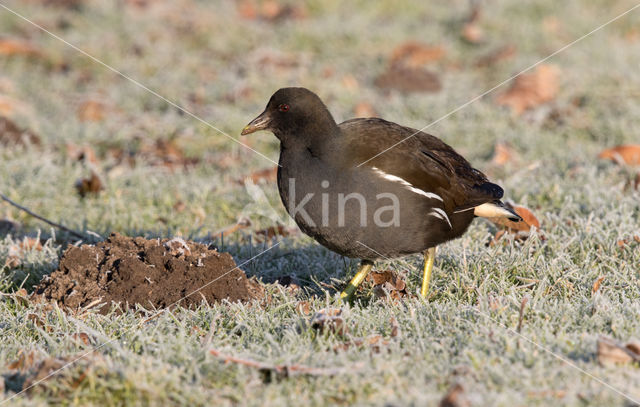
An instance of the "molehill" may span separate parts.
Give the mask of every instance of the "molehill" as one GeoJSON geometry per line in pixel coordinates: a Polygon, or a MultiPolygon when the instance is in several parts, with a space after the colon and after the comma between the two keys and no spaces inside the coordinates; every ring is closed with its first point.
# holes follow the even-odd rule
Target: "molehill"
{"type": "Polygon", "coordinates": [[[119,303],[124,308],[133,308],[136,303],[147,309],[159,309],[178,304],[184,307],[198,306],[205,299],[209,304],[225,299],[233,302],[251,300],[262,296],[262,290],[255,280],[247,278],[244,272],[237,267],[231,255],[209,248],[205,245],[177,238],[171,239],[147,239],[140,237],[131,238],[113,232],[106,240],[95,245],[74,246],[67,249],[61,258],[58,269],[36,286],[35,294],[70,308],[84,307],[99,300],[103,311],[108,310],[111,303],[119,303]]]}

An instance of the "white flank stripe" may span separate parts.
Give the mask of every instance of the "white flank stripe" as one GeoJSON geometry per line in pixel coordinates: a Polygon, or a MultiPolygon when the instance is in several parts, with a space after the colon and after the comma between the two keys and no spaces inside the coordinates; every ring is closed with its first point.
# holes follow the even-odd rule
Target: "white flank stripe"
{"type": "Polygon", "coordinates": [[[401,178],[387,173],[381,170],[376,167],[372,167],[372,169],[384,178],[390,181],[399,182],[413,192],[424,196],[431,199],[435,199],[439,200],[443,203],[443,199],[438,195],[434,193],[424,191],[420,189],[413,187],[413,185],[401,178]]]}
{"type": "Polygon", "coordinates": [[[446,213],[440,208],[432,208],[431,212],[429,214],[440,219],[445,220],[448,224],[451,229],[452,227],[452,226],[448,217],[446,213]]]}

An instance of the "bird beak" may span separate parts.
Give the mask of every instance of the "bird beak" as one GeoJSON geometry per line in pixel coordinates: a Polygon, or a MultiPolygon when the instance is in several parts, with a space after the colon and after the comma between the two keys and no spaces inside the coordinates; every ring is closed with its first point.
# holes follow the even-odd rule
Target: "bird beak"
{"type": "Polygon", "coordinates": [[[261,130],[267,129],[270,122],[270,118],[265,111],[253,120],[247,125],[242,129],[241,135],[247,135],[255,132],[261,130]]]}

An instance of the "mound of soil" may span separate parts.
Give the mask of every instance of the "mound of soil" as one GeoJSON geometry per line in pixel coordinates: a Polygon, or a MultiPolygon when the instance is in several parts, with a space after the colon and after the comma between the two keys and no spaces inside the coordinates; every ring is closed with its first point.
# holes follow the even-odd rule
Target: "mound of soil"
{"type": "MultiPolygon", "coordinates": [[[[58,269],[44,279],[36,289],[36,294],[70,308],[82,307],[99,300],[109,306],[111,302],[121,303],[125,307],[133,308],[135,303],[147,308],[164,308],[178,301],[181,306],[187,307],[200,304],[203,299],[210,303],[225,299],[233,302],[250,300],[261,296],[261,290],[257,282],[248,279],[243,271],[237,267],[231,255],[208,249],[205,245],[176,238],[147,240],[141,237],[131,238],[114,233],[106,240],[95,245],[83,245],[79,247],[70,247],[62,256],[58,269]]],[[[103,311],[108,310],[108,306],[103,306],[103,311]]]]}

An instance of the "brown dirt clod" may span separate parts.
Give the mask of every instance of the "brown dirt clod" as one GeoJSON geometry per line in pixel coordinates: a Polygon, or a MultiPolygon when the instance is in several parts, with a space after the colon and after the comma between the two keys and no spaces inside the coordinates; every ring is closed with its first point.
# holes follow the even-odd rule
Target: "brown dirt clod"
{"type": "Polygon", "coordinates": [[[45,298],[71,308],[83,307],[100,300],[108,306],[112,302],[131,308],[138,304],[145,308],[161,309],[172,305],[177,302],[183,307],[198,306],[204,298],[209,303],[226,299],[233,302],[250,300],[261,296],[261,290],[257,282],[248,279],[243,271],[237,267],[231,255],[208,249],[205,245],[177,238],[171,239],[146,239],[142,237],[127,237],[113,232],[106,240],[95,245],[71,246],[62,256],[58,269],[40,283],[35,292],[45,298]]]}

